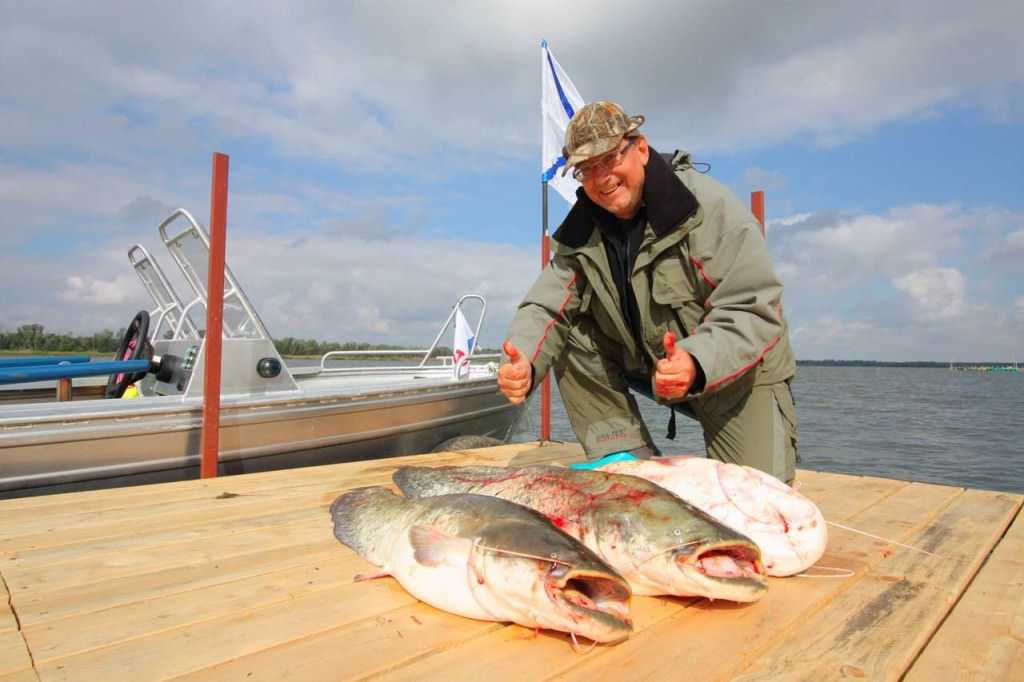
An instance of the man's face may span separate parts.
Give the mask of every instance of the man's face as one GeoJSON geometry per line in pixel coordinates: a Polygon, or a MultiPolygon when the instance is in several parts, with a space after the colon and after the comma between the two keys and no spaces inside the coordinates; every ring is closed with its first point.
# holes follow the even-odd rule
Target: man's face
{"type": "Polygon", "coordinates": [[[635,217],[641,201],[645,176],[645,169],[649,156],[649,148],[643,135],[631,139],[623,139],[617,149],[606,154],[579,164],[578,169],[583,171],[582,185],[587,196],[595,203],[622,220],[635,217]],[[619,162],[615,163],[617,157],[619,162]]]}

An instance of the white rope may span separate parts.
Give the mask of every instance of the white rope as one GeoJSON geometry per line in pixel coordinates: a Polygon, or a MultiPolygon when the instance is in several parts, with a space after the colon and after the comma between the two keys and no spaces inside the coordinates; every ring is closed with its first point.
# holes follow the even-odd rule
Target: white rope
{"type": "Polygon", "coordinates": [[[941,556],[929,551],[910,545],[905,544],[886,538],[830,521],[827,521],[828,524],[836,527],[889,543],[895,545],[939,558],[943,558],[941,556]]]}
{"type": "Polygon", "coordinates": [[[816,575],[805,572],[799,573],[795,577],[815,578],[836,579],[851,577],[856,573],[851,570],[838,567],[820,566],[810,566],[809,569],[815,569],[835,572],[831,575],[816,575]]]}

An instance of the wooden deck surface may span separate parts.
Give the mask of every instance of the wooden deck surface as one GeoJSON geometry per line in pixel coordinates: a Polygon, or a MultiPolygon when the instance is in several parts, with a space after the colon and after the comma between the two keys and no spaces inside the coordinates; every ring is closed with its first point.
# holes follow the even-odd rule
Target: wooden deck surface
{"type": "Polygon", "coordinates": [[[806,471],[797,474],[801,491],[818,503],[826,519],[928,550],[933,556],[832,527],[828,549],[819,565],[854,572],[848,577],[771,579],[767,596],[752,606],[668,598],[633,598],[636,633],[625,643],[576,654],[565,635],[455,617],[415,601],[391,578],[355,583],[352,577],[370,566],[334,539],[327,507],[340,492],[358,486],[389,483],[391,472],[400,464],[516,464],[528,461],[570,461],[580,456],[576,447],[523,444],[481,450],[362,462],[278,472],[0,502],[0,680],[295,680],[387,679],[492,680],[787,679],[1022,679],[1024,668],[1024,522],[1017,516],[1023,499],[1014,494],[806,471]]]}

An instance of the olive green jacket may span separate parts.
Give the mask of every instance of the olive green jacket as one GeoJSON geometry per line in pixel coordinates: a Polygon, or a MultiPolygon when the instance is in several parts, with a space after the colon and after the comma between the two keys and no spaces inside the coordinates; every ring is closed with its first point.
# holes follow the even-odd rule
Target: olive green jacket
{"type": "Polygon", "coordinates": [[[723,185],[693,169],[689,155],[678,151],[669,161],[652,150],[646,170],[644,189],[647,223],[631,277],[640,315],[641,339],[638,344],[623,317],[600,231],[595,224],[602,211],[579,190],[579,199],[553,238],[554,258],[536,280],[515,314],[508,337],[531,361],[535,377],[542,377],[558,359],[572,330],[597,328],[605,338],[597,346],[621,349],[621,357],[613,358],[627,374],[652,376],[656,361],[664,357],[663,338],[667,329],[675,332],[678,344],[695,358],[705,374],[704,389],[685,398],[700,403],[743,378],[745,386],[774,384],[794,376],[795,363],[781,306],[782,285],[775,275],[759,225],[748,209],[723,185]],[[576,325],[581,316],[589,316],[594,324],[576,325]]]}

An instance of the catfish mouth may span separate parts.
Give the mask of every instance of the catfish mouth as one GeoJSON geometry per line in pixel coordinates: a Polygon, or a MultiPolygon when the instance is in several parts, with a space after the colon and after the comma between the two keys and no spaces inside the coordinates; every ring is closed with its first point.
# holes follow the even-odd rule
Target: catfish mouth
{"type": "Polygon", "coordinates": [[[699,552],[692,554],[677,553],[676,561],[685,572],[698,575],[702,581],[709,581],[724,587],[730,586],[736,589],[729,589],[721,594],[721,598],[743,601],[750,601],[758,598],[767,586],[764,568],[760,551],[756,546],[743,543],[725,543],[717,545],[704,546],[699,552]]]}
{"type": "Polygon", "coordinates": [[[548,584],[548,593],[555,602],[567,607],[573,620],[578,622],[587,619],[597,620],[609,634],[607,638],[596,638],[586,633],[581,633],[597,641],[617,641],[626,637],[632,629],[632,622],[629,613],[629,602],[631,591],[626,581],[603,574],[590,573],[583,571],[568,571],[560,577],[554,571],[550,576],[555,579],[548,584]]]}

